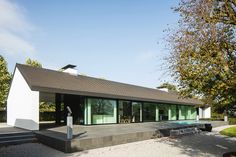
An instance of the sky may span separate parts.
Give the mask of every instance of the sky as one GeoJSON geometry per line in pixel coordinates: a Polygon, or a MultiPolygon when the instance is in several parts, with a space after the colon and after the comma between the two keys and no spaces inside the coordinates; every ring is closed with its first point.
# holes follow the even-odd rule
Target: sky
{"type": "Polygon", "coordinates": [[[166,63],[164,59],[169,53],[166,49],[166,43],[164,39],[166,36],[165,29],[176,26],[179,16],[170,8],[178,4],[178,0],[104,0],[39,0],[0,0],[0,53],[7,60],[9,72],[13,72],[16,63],[24,63],[27,58],[35,59],[39,61],[45,68],[57,70],[68,64],[73,64],[77,66],[79,73],[94,77],[148,87],[154,88],[165,82],[173,82],[173,80],[168,72],[166,63]]]}

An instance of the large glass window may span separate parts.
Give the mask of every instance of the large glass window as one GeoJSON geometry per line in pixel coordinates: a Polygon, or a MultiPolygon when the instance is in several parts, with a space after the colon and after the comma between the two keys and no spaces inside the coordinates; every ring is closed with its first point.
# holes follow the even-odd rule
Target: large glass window
{"type": "Polygon", "coordinates": [[[141,104],[140,102],[136,102],[126,101],[120,100],[119,103],[119,123],[129,123],[140,122],[142,121],[141,117],[142,118],[141,114],[142,114],[141,104]]]}
{"type": "Polygon", "coordinates": [[[142,119],[141,113],[142,115],[141,104],[142,103],[136,102],[132,102],[132,122],[141,122],[142,121],[141,117],[142,119]]]}
{"type": "Polygon", "coordinates": [[[131,123],[132,119],[132,113],[131,109],[132,111],[131,105],[131,101],[121,101],[120,99],[119,104],[119,123],[131,123]]]}
{"type": "Polygon", "coordinates": [[[143,122],[149,122],[156,121],[156,104],[152,103],[144,103],[143,106],[143,122]]]}
{"type": "Polygon", "coordinates": [[[159,114],[159,121],[164,121],[169,120],[169,115],[170,117],[169,110],[169,105],[163,104],[158,104],[159,114]]]}
{"type": "Polygon", "coordinates": [[[176,109],[176,105],[169,105],[169,109],[168,120],[177,120],[177,114],[176,109]]]}
{"type": "Polygon", "coordinates": [[[180,105],[178,106],[179,112],[179,120],[183,120],[187,119],[187,111],[186,106],[180,105]]]}
{"type": "Polygon", "coordinates": [[[191,112],[191,119],[196,119],[197,115],[197,111],[195,107],[192,107],[191,112]]]}
{"type": "Polygon", "coordinates": [[[187,119],[196,119],[196,114],[197,116],[196,109],[196,108],[192,106],[189,106],[188,109],[188,114],[187,119]]]}
{"type": "Polygon", "coordinates": [[[179,120],[183,120],[187,119],[185,120],[191,119],[195,119],[196,117],[196,109],[192,106],[180,105],[178,106],[179,112],[179,120]]]}
{"type": "Polygon", "coordinates": [[[88,124],[101,124],[112,123],[116,123],[117,121],[117,109],[116,111],[117,105],[115,100],[104,99],[88,98],[85,112],[86,112],[86,116],[85,118],[87,122],[85,123],[88,124]]]}

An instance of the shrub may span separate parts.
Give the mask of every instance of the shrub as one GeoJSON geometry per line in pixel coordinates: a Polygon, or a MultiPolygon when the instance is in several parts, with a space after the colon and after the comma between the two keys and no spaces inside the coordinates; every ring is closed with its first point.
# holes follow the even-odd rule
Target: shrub
{"type": "Polygon", "coordinates": [[[201,118],[200,120],[213,121],[224,121],[224,119],[218,118],[201,118]]]}
{"type": "Polygon", "coordinates": [[[6,122],[6,111],[4,110],[0,110],[0,122],[6,122]]]}
{"type": "Polygon", "coordinates": [[[236,118],[229,118],[229,125],[233,125],[236,124],[236,118]]]}
{"type": "Polygon", "coordinates": [[[213,112],[212,111],[211,118],[216,119],[224,119],[224,114],[221,114],[213,112]]]}
{"type": "Polygon", "coordinates": [[[55,112],[40,112],[40,121],[54,121],[55,119],[55,112]]]}

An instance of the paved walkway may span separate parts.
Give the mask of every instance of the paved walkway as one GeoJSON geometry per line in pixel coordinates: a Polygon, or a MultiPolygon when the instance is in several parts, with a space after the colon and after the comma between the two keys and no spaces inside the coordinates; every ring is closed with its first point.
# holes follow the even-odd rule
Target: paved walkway
{"type": "Polygon", "coordinates": [[[23,129],[17,128],[10,126],[5,123],[0,123],[0,134],[13,133],[14,133],[29,132],[30,132],[30,131],[23,129]]]}
{"type": "Polygon", "coordinates": [[[2,128],[9,127],[6,123],[0,123],[0,130],[2,128]]]}
{"type": "Polygon", "coordinates": [[[12,146],[5,148],[0,148],[0,157],[32,157],[30,156],[38,157],[93,157],[154,157],[160,156],[161,157],[168,157],[172,156],[183,157],[222,157],[223,153],[231,151],[236,151],[236,138],[233,138],[221,135],[220,136],[218,132],[225,128],[232,127],[230,126],[226,126],[222,127],[214,128],[212,133],[202,133],[194,135],[186,136],[180,138],[174,139],[166,138],[154,139],[126,144],[108,147],[96,149],[80,152],[70,154],[66,154],[53,149],[48,147],[41,144],[33,143],[35,144],[27,144],[12,146]]]}
{"type": "Polygon", "coordinates": [[[236,125],[224,125],[226,126],[222,126],[215,128],[214,127],[212,131],[215,132],[219,132],[227,128],[236,126],[236,125]]]}

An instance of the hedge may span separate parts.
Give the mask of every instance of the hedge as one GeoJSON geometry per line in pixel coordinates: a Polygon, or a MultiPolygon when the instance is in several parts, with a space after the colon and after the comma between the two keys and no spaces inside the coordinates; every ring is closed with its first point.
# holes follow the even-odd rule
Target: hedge
{"type": "Polygon", "coordinates": [[[218,118],[200,118],[200,120],[213,121],[224,121],[224,119],[218,118]]]}
{"type": "Polygon", "coordinates": [[[6,122],[7,116],[6,111],[4,110],[0,110],[0,122],[6,122]]]}
{"type": "MultiPolygon", "coordinates": [[[[55,112],[40,112],[40,121],[54,121],[55,119],[55,112]]],[[[6,122],[7,118],[7,114],[5,110],[3,111],[4,110],[1,111],[0,109],[0,122],[6,122]]]]}
{"type": "Polygon", "coordinates": [[[229,118],[229,125],[235,125],[236,123],[236,118],[229,118]]]}
{"type": "Polygon", "coordinates": [[[40,121],[54,121],[55,119],[55,112],[40,112],[40,121]]]}

